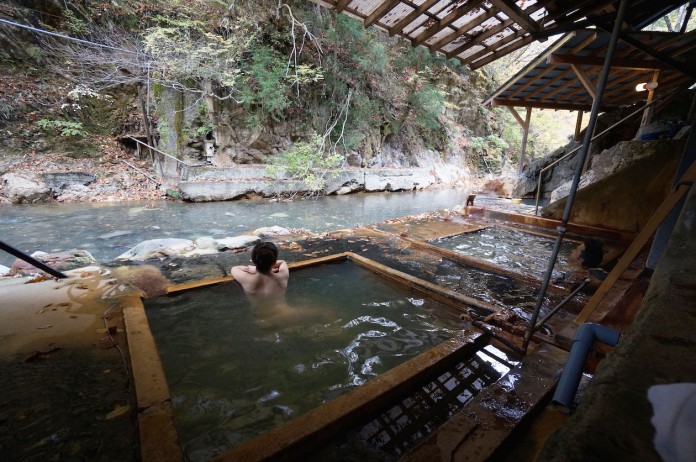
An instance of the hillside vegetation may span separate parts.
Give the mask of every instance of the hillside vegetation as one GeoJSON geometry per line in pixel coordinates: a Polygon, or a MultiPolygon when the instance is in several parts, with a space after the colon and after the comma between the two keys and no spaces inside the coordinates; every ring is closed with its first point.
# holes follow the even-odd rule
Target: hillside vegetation
{"type": "MultiPolygon", "coordinates": [[[[212,162],[220,166],[266,162],[281,167],[297,165],[299,177],[318,167],[342,166],[377,167],[428,166],[428,162],[441,161],[472,171],[476,176],[497,175],[516,166],[521,133],[508,111],[480,107],[480,103],[505,75],[482,70],[474,71],[372,28],[366,30],[359,21],[306,1],[231,1],[209,0],[169,1],[107,1],[45,0],[38,2],[12,1],[0,6],[0,17],[85,41],[77,42],[0,24],[0,134],[4,141],[0,154],[3,158],[64,154],[73,158],[102,157],[108,144],[111,151],[129,143],[112,141],[121,135],[136,134],[176,157],[194,162],[205,160],[204,140],[214,140],[217,153],[212,162]]],[[[545,153],[559,141],[532,138],[528,151],[533,159],[545,153]]],[[[517,64],[508,61],[506,72],[517,64]]]]}

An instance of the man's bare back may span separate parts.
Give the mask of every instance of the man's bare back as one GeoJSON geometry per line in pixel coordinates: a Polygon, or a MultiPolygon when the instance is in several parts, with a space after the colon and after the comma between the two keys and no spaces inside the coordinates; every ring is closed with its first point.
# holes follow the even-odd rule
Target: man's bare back
{"type": "Polygon", "coordinates": [[[258,297],[280,295],[284,294],[288,284],[289,276],[289,271],[287,263],[279,259],[272,267],[271,271],[267,272],[262,272],[252,265],[240,266],[233,267],[231,272],[233,277],[239,282],[247,295],[258,297]]]}

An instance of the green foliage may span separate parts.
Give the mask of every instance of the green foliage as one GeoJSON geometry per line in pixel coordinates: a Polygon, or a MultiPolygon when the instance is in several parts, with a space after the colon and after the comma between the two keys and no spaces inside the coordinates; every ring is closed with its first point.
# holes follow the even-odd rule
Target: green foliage
{"type": "Polygon", "coordinates": [[[42,129],[46,131],[58,131],[61,137],[82,137],[87,136],[87,132],[84,129],[82,123],[78,122],[73,122],[61,120],[53,120],[45,118],[35,122],[42,129]]]}
{"type": "Polygon", "coordinates": [[[416,117],[416,123],[428,129],[435,130],[442,128],[438,118],[444,107],[445,97],[445,93],[434,85],[428,84],[424,84],[420,89],[410,94],[408,98],[416,117]]]}
{"type": "Polygon", "coordinates": [[[66,8],[63,12],[64,22],[64,26],[68,33],[73,36],[87,36],[89,33],[89,29],[86,22],[76,16],[74,12],[70,8],[66,8]]]}
{"type": "Polygon", "coordinates": [[[250,60],[243,68],[243,75],[244,79],[240,81],[239,90],[240,98],[247,110],[251,111],[257,107],[277,120],[282,119],[282,111],[290,105],[290,101],[287,96],[287,88],[284,84],[286,69],[285,62],[278,57],[272,48],[266,47],[260,47],[253,52],[250,60]]]}
{"type": "Polygon", "coordinates": [[[207,82],[215,82],[224,90],[230,92],[236,88],[240,74],[239,64],[243,58],[243,54],[251,45],[256,37],[256,27],[251,18],[240,17],[228,27],[224,36],[207,31],[204,22],[183,18],[159,17],[161,26],[151,27],[144,36],[145,50],[155,58],[157,66],[153,71],[153,78],[183,82],[190,80],[200,83],[207,82]]]}
{"type": "Polygon", "coordinates": [[[271,160],[267,170],[270,175],[278,177],[284,174],[296,179],[303,181],[312,191],[318,191],[324,188],[326,184],[326,169],[336,166],[341,161],[343,157],[335,152],[331,153],[325,154],[323,150],[324,142],[323,138],[315,133],[311,137],[309,141],[295,143],[292,148],[279,156],[271,160]]]}

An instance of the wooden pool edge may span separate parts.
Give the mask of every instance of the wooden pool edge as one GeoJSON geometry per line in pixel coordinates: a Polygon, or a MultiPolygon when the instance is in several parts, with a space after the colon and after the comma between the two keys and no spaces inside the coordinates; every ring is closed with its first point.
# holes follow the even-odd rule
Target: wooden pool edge
{"type": "MultiPolygon", "coordinates": [[[[466,312],[465,306],[471,306],[482,309],[490,313],[499,312],[501,308],[483,301],[457,293],[451,290],[389,267],[375,261],[352,252],[343,252],[318,258],[289,263],[289,270],[296,270],[315,265],[345,260],[350,260],[362,267],[375,272],[395,282],[422,293],[462,312],[466,312]]],[[[176,285],[169,286],[166,291],[167,295],[175,294],[183,291],[206,287],[235,280],[231,275],[217,278],[213,278],[176,285]]]]}
{"type": "MultiPolygon", "coordinates": [[[[267,439],[265,433],[250,441],[221,455],[219,460],[262,460],[289,451],[296,451],[308,443],[317,444],[316,435],[307,432],[308,424],[312,424],[322,437],[336,433],[352,422],[370,412],[368,408],[380,401],[393,398],[395,394],[404,393],[418,380],[424,380],[456,362],[464,355],[481,348],[490,338],[488,334],[474,329],[464,329],[460,338],[453,338],[390,370],[345,395],[315,408],[299,427],[302,431],[282,429],[284,441],[289,439],[291,448],[277,447],[269,456],[262,456],[270,447],[268,442],[258,443],[252,442],[273,440],[279,436],[273,429],[267,439]],[[350,406],[348,415],[334,415],[345,406],[350,406]],[[334,416],[324,425],[319,417],[326,414],[334,416]],[[234,451],[251,451],[242,458],[234,451]],[[340,399],[339,404],[330,404],[340,399]],[[367,404],[359,404],[365,399],[367,404]]],[[[176,462],[185,460],[179,441],[174,416],[174,411],[163,365],[149,325],[142,300],[141,295],[130,295],[123,298],[123,312],[131,363],[132,374],[138,406],[138,420],[140,439],[140,459],[144,462],[167,460],[176,462]]],[[[335,262],[348,259],[391,280],[422,293],[462,312],[466,312],[465,306],[471,305],[491,311],[500,311],[497,307],[438,286],[351,252],[344,252],[323,257],[290,263],[290,269],[295,270],[319,264],[335,262]]],[[[165,295],[171,295],[188,290],[207,287],[235,280],[230,275],[182,284],[169,286],[165,295]]],[[[281,426],[295,425],[304,415],[281,426]]]]}
{"type": "Polygon", "coordinates": [[[174,412],[164,370],[154,338],[151,332],[142,301],[139,295],[130,295],[123,298],[123,313],[133,379],[137,404],[140,450],[140,460],[144,462],[165,460],[175,462],[183,461],[184,457],[179,442],[174,417],[174,412]]]}
{"type": "Polygon", "coordinates": [[[417,384],[436,376],[462,358],[483,348],[488,339],[487,335],[465,329],[460,337],[452,338],[370,380],[365,384],[273,429],[245,442],[214,458],[215,462],[278,460],[294,460],[309,452],[373,414],[377,408],[406,393],[417,384]]]}

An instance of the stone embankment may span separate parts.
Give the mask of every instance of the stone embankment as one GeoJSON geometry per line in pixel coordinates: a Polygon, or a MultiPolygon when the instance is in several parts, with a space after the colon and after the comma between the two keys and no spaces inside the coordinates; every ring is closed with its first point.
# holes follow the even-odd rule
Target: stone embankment
{"type": "Polygon", "coordinates": [[[447,164],[443,161],[426,163],[427,166],[399,168],[351,168],[328,170],[318,173],[323,177],[324,187],[313,191],[304,182],[285,175],[270,176],[265,165],[242,165],[231,167],[218,167],[211,165],[188,166],[174,170],[153,168],[147,161],[136,159],[131,155],[113,150],[99,159],[76,159],[59,155],[43,155],[41,159],[13,157],[0,160],[0,204],[28,204],[52,202],[95,202],[160,199],[169,196],[193,202],[224,201],[254,197],[284,197],[309,194],[322,195],[342,195],[356,192],[407,191],[420,190],[436,185],[451,185],[468,183],[468,172],[460,166],[447,164]],[[154,171],[168,171],[172,176],[159,177],[154,171]]]}
{"type": "MultiPolygon", "coordinates": [[[[178,183],[178,189],[182,199],[195,202],[231,200],[252,196],[261,196],[266,197],[300,195],[313,192],[304,182],[286,176],[278,178],[268,177],[264,166],[250,167],[220,168],[202,166],[204,167],[191,167],[182,173],[182,179],[178,183]]],[[[380,168],[376,169],[343,169],[324,172],[325,187],[315,193],[327,195],[335,194],[340,195],[361,191],[370,192],[420,190],[442,182],[432,169],[421,168],[380,168]]]]}

